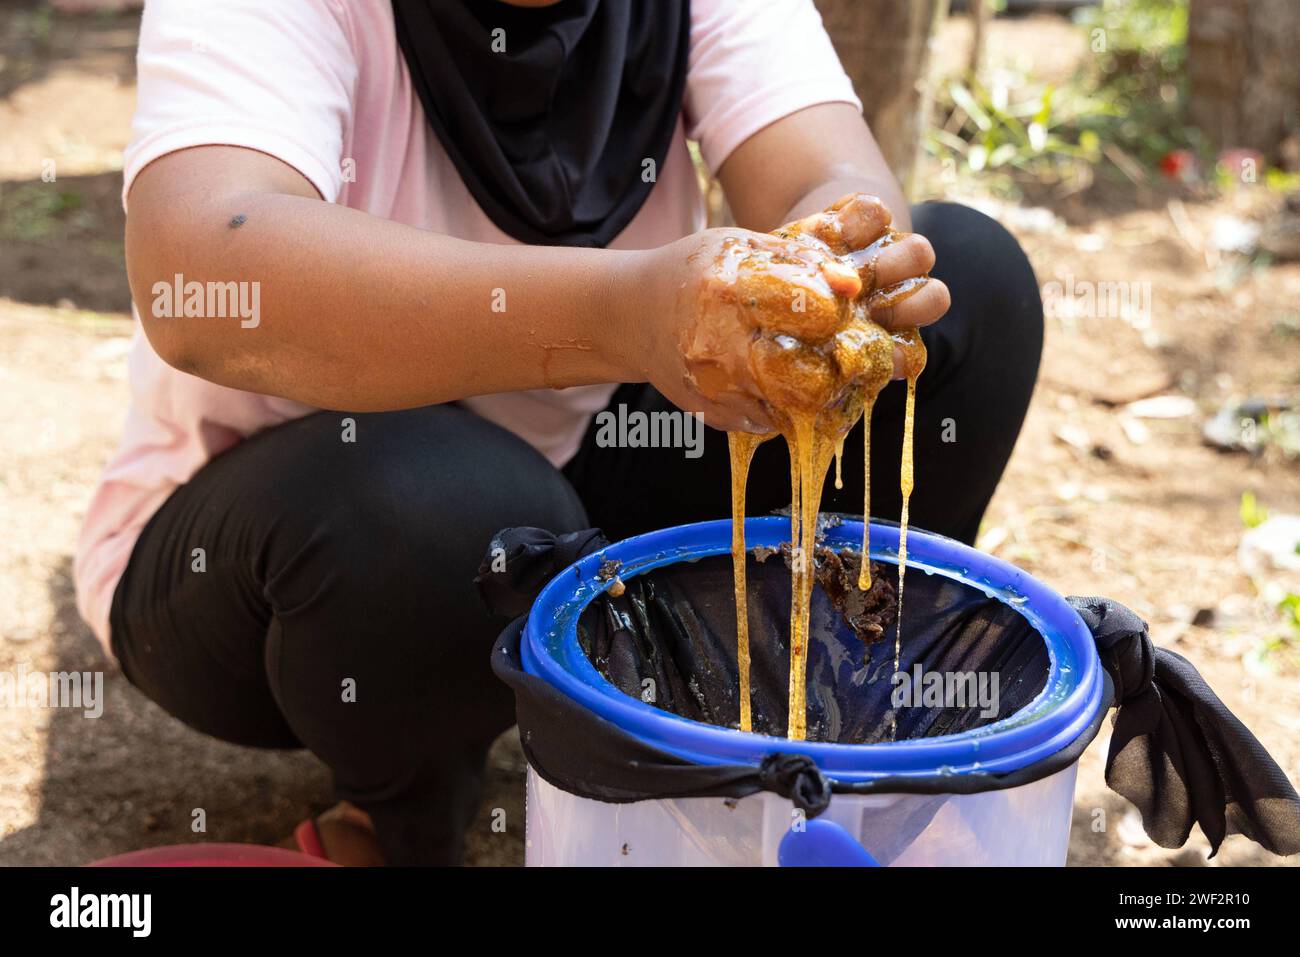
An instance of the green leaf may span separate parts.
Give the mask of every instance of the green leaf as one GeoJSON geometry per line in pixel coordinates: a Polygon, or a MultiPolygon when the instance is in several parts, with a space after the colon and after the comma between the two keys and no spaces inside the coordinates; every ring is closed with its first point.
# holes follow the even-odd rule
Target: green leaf
{"type": "Polygon", "coordinates": [[[958,153],[964,154],[968,150],[969,146],[968,142],[944,129],[933,129],[930,134],[934,140],[946,147],[958,153]]]}
{"type": "Polygon", "coordinates": [[[1041,105],[1038,111],[1034,116],[1033,123],[1045,127],[1049,126],[1052,110],[1052,105],[1055,88],[1054,86],[1049,85],[1044,90],[1040,100],[1041,105]]]}
{"type": "Polygon", "coordinates": [[[969,89],[960,83],[952,83],[948,89],[953,100],[966,114],[979,129],[986,132],[992,128],[993,124],[987,112],[977,101],[969,89]]]}
{"type": "Polygon", "coordinates": [[[1014,144],[1004,143],[996,148],[989,154],[988,161],[989,168],[998,168],[1012,161],[1017,158],[1017,148],[1014,144]]]}
{"type": "Polygon", "coordinates": [[[1240,519],[1247,528],[1255,528],[1262,524],[1268,517],[1267,509],[1259,504],[1253,491],[1247,490],[1242,493],[1240,508],[1240,519]]]}

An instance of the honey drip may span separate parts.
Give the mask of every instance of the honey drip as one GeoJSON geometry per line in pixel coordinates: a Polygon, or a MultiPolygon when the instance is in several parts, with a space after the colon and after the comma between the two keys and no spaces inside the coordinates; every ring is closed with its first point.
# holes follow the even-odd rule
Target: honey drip
{"type": "Polygon", "coordinates": [[[820,499],[831,458],[842,437],[829,442],[827,435],[816,428],[816,416],[806,413],[797,413],[792,417],[791,428],[784,433],[790,451],[792,492],[791,521],[791,556],[792,574],[791,597],[789,704],[787,735],[791,740],[803,740],[806,736],[806,679],[810,601],[814,582],[814,552],[820,499]]]}
{"type": "Polygon", "coordinates": [[[866,403],[863,416],[864,452],[864,497],[862,558],[858,586],[861,591],[869,590],[872,583],[870,565],[870,498],[871,476],[871,419],[874,406],[874,397],[866,403]]]}
{"type": "MultiPolygon", "coordinates": [[[[914,425],[916,382],[926,363],[927,353],[919,334],[912,330],[909,334],[895,336],[903,351],[907,390],[900,472],[901,505],[898,562],[898,598],[893,665],[893,673],[897,674],[900,668],[903,601],[906,570],[910,496],[914,488],[914,425]]],[[[891,738],[897,739],[897,716],[891,713],[891,738]]]]}
{"type": "MultiPolygon", "coordinates": [[[[900,351],[909,388],[902,467],[904,502],[900,543],[900,602],[906,536],[907,500],[912,488],[912,442],[915,382],[925,363],[925,349],[914,329],[893,335],[871,320],[871,308],[896,304],[921,289],[927,280],[921,276],[878,290],[875,283],[875,260],[880,250],[902,238],[883,221],[872,227],[872,215],[883,209],[875,199],[857,193],[836,203],[827,211],[781,228],[774,236],[816,246],[836,257],[815,270],[792,248],[782,253],[741,240],[725,248],[718,265],[720,273],[735,277],[736,299],[754,330],[748,361],[772,418],[789,449],[791,480],[791,601],[788,739],[806,738],[806,683],[810,604],[815,577],[814,556],[820,500],[831,459],[836,459],[836,488],[842,487],[841,460],[845,436],[861,417],[864,421],[864,519],[870,515],[870,418],[877,396],[893,376],[895,350],[900,351]],[[791,311],[790,288],[804,289],[813,304],[791,311]],[[861,240],[864,231],[875,240],[854,250],[846,237],[851,231],[861,240]]],[[[741,730],[752,730],[750,662],[746,589],[744,517],[746,480],[756,447],[774,434],[729,433],[733,519],[732,550],[736,611],[741,730]]],[[[865,528],[860,588],[870,588],[868,534],[865,528]]]]}
{"type": "Polygon", "coordinates": [[[729,432],[728,437],[731,471],[732,523],[732,555],[740,558],[733,561],[737,635],[737,653],[740,705],[740,730],[752,731],[750,677],[750,660],[748,626],[745,557],[746,553],[744,520],[747,477],[754,452],[758,445],[768,437],[744,432],[729,432]]]}

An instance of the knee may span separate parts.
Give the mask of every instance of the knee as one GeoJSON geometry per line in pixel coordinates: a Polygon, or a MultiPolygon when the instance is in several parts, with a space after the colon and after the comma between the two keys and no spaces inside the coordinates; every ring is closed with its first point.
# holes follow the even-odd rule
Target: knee
{"type": "Polygon", "coordinates": [[[962,204],[944,201],[931,201],[912,207],[914,231],[925,235],[935,249],[936,263],[931,274],[950,288],[954,313],[967,313],[976,326],[983,328],[996,326],[1011,334],[1041,343],[1043,322],[1041,291],[1031,263],[1019,242],[1004,226],[982,212],[962,204]]]}
{"type": "Polygon", "coordinates": [[[972,286],[980,289],[984,294],[995,293],[1003,306],[1010,306],[1012,299],[1041,304],[1038,283],[1028,257],[1018,241],[1004,226],[984,213],[962,204],[944,201],[931,201],[912,207],[914,230],[926,236],[936,251],[936,265],[933,273],[950,285],[972,286]]]}
{"type": "Polygon", "coordinates": [[[348,483],[357,499],[339,504],[350,508],[362,535],[372,530],[378,537],[407,542],[428,555],[463,563],[469,557],[477,564],[495,531],[510,525],[532,525],[559,532],[585,526],[585,515],[576,493],[557,469],[516,435],[461,409],[440,409],[435,424],[420,416],[388,424],[371,461],[359,460],[348,483]]]}
{"type": "Polygon", "coordinates": [[[462,409],[440,407],[393,413],[355,415],[355,442],[340,442],[334,422],[317,445],[313,479],[285,492],[280,508],[285,518],[274,544],[279,559],[271,564],[282,569],[304,560],[329,578],[373,590],[402,581],[463,580],[466,588],[495,531],[511,525],[533,525],[559,532],[583,527],[587,520],[578,496],[556,468],[518,437],[462,409]]]}

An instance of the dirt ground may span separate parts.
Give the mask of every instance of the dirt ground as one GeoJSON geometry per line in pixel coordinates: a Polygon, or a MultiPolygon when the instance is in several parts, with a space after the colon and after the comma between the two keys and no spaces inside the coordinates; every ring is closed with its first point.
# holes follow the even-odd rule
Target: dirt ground
{"type": "MultiPolygon", "coordinates": [[[[1269,667],[1253,664],[1264,641],[1279,632],[1277,618],[1236,564],[1241,493],[1251,489],[1272,512],[1300,513],[1300,469],[1294,461],[1215,452],[1200,441],[1201,422],[1230,396],[1294,395],[1300,386],[1300,265],[1272,266],[1226,281],[1227,267],[1205,243],[1217,217],[1255,215],[1263,201],[1253,193],[1196,204],[1154,184],[1105,203],[1078,196],[1033,213],[959,193],[956,198],[984,203],[1020,236],[1043,282],[1150,283],[1150,310],[1051,317],[1041,383],[1017,452],[986,520],[980,543],[1066,593],[1106,594],[1129,604],[1150,622],[1155,639],[1191,659],[1294,779],[1300,780],[1300,687],[1294,663],[1273,655],[1269,667]],[[1139,418],[1126,403],[1151,396],[1187,396],[1191,411],[1173,418],[1139,418]]],[[[54,16],[33,2],[0,2],[0,409],[0,672],[102,669],[98,648],[75,612],[70,577],[71,553],[91,490],[120,433],[127,398],[125,356],[131,327],[121,245],[120,165],[133,105],[134,15],[54,16]],[[43,162],[53,159],[58,178],[42,181],[43,162]]],[[[0,864],[78,864],[140,847],[191,841],[193,809],[206,812],[206,840],[273,842],[329,799],[326,773],[312,756],[225,746],[180,726],[109,671],[104,717],[92,721],[65,710],[0,710],[0,864]]],[[[1234,837],[1211,862],[1199,833],[1179,852],[1156,848],[1102,778],[1105,732],[1081,763],[1070,863],[1186,865],[1287,864],[1234,837]]],[[[508,736],[494,750],[489,798],[471,837],[471,864],[520,864],[523,854],[522,760],[508,736]],[[493,808],[506,811],[505,834],[488,826],[493,808]]],[[[1057,47],[1065,24],[1054,18],[997,22],[989,48],[994,59],[1057,47]]],[[[960,22],[943,33],[940,59],[965,41],[960,22]]]]}

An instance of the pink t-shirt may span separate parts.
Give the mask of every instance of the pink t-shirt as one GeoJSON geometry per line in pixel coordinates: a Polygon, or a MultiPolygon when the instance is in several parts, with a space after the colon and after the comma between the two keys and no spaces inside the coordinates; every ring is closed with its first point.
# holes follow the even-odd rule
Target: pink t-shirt
{"type": "MultiPolygon", "coordinates": [[[[124,205],[135,176],[150,162],[168,153],[195,146],[221,144],[252,148],[278,158],[303,174],[326,200],[411,226],[474,241],[514,244],[477,206],[427,122],[395,38],[391,4],[378,0],[148,0],[139,40],[137,109],[124,162],[124,205]]],[[[696,140],[708,166],[716,171],[735,148],[764,126],[817,103],[844,101],[860,106],[810,0],[692,0],[689,64],[683,117],[648,201],[611,247],[650,249],[704,227],[704,206],[686,140],[696,140]]],[[[225,388],[166,366],[137,328],[129,361],[131,400],[121,446],[107,467],[88,509],[74,568],[80,612],[107,648],[111,598],[142,527],[177,486],[187,481],[206,461],[255,432],[314,411],[298,402],[225,388]]],[[[521,436],[559,466],[574,454],[591,416],[609,401],[614,385],[478,396],[464,400],[465,406],[521,436]]]]}

